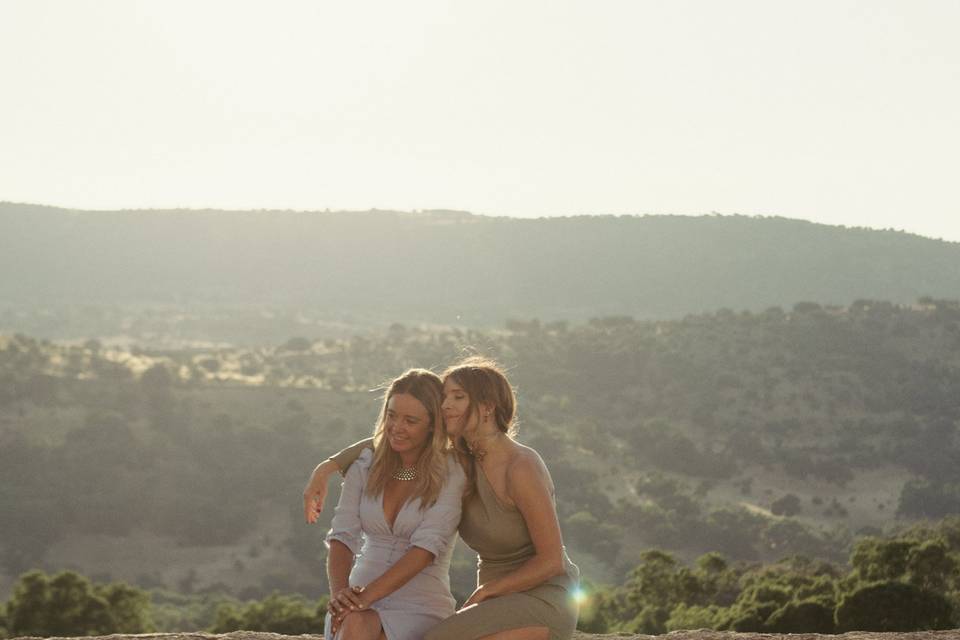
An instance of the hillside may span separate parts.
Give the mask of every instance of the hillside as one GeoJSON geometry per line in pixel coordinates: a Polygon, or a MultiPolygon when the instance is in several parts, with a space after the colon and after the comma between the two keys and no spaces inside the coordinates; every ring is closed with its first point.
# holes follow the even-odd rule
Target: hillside
{"type": "MultiPolygon", "coordinates": [[[[721,312],[661,322],[611,318],[576,324],[511,321],[504,330],[485,331],[397,326],[347,339],[298,338],[276,347],[173,350],[120,349],[99,344],[59,345],[20,336],[0,338],[0,511],[0,558],[8,577],[32,567],[75,568],[90,576],[102,572],[147,586],[178,586],[185,591],[219,586],[254,597],[274,588],[307,593],[322,588],[320,531],[302,525],[298,495],[310,467],[324,455],[368,433],[376,410],[378,384],[410,365],[441,368],[470,345],[497,356],[510,367],[520,394],[521,438],[541,451],[555,478],[564,537],[588,577],[597,582],[619,582],[647,547],[666,548],[686,558],[717,550],[738,561],[773,560],[794,553],[844,562],[854,536],[960,513],[960,439],[955,418],[960,410],[960,304],[928,299],[911,307],[864,301],[839,309],[806,303],[756,314],[721,312]]],[[[453,570],[456,589],[469,590],[472,559],[462,550],[453,570]]]]}
{"type": "Polygon", "coordinates": [[[153,314],[142,310],[163,307],[180,319],[166,333],[181,333],[181,339],[253,344],[282,339],[275,330],[301,324],[382,326],[385,321],[489,326],[509,317],[580,321],[601,316],[630,315],[639,318],[669,318],[721,308],[759,310],[806,300],[845,305],[857,299],[881,299],[906,305],[923,296],[955,298],[960,294],[960,245],[897,232],[834,227],[781,218],[650,216],[587,216],[530,220],[476,216],[462,212],[135,211],[94,212],[0,202],[0,330],[61,339],[116,336],[140,324],[140,341],[149,339],[153,314]],[[118,308],[138,310],[132,323],[115,318],[118,308]],[[263,322],[263,313],[290,319],[282,324],[263,322]]]}

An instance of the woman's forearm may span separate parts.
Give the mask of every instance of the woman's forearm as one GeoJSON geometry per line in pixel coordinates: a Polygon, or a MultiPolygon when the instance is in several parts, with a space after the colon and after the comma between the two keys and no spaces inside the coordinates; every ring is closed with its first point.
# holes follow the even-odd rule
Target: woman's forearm
{"type": "Polygon", "coordinates": [[[345,475],[347,470],[359,457],[365,448],[372,448],[372,438],[368,438],[342,450],[316,466],[313,471],[303,492],[304,514],[306,522],[311,524],[317,522],[324,505],[327,493],[327,484],[329,479],[334,473],[339,472],[345,475]]]}
{"type": "Polygon", "coordinates": [[[369,604],[378,600],[394,592],[405,584],[434,561],[434,554],[419,547],[413,547],[383,574],[366,586],[362,594],[363,600],[369,604]]]}
{"type": "Polygon", "coordinates": [[[329,477],[336,473],[340,473],[340,465],[337,464],[337,461],[332,458],[328,458],[313,468],[313,473],[310,474],[310,482],[307,487],[320,483],[321,478],[325,484],[329,477]]]}
{"type": "Polygon", "coordinates": [[[340,590],[349,586],[349,575],[353,564],[354,556],[348,547],[344,544],[336,540],[331,539],[327,557],[327,574],[330,593],[333,594],[340,590]]]}
{"type": "Polygon", "coordinates": [[[317,521],[324,504],[327,493],[327,485],[329,477],[340,470],[336,461],[329,459],[317,465],[313,471],[303,492],[304,510],[305,519],[307,523],[313,523],[317,521]]]}
{"type": "Polygon", "coordinates": [[[481,586],[486,593],[487,597],[495,597],[527,590],[537,586],[558,575],[563,574],[565,570],[562,557],[551,559],[546,558],[541,555],[535,555],[515,570],[481,586]]]}
{"type": "Polygon", "coordinates": [[[341,470],[335,459],[330,458],[323,461],[316,466],[311,475],[311,484],[313,484],[314,478],[321,477],[325,481],[335,473],[340,473],[341,470]]]}

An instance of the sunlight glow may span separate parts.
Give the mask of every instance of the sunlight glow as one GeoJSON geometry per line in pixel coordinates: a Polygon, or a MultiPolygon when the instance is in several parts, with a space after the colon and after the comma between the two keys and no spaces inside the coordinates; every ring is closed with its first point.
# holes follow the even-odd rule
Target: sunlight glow
{"type": "Polygon", "coordinates": [[[581,587],[576,587],[572,593],[572,596],[574,600],[578,605],[582,605],[587,601],[588,597],[586,591],[581,587]]]}

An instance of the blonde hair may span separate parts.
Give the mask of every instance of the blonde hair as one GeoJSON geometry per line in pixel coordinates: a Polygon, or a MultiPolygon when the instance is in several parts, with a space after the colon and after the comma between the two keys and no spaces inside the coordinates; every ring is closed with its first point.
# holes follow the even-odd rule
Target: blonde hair
{"type": "MultiPolygon", "coordinates": [[[[443,374],[444,381],[450,379],[462,388],[469,398],[469,402],[465,417],[469,418],[475,415],[479,418],[480,405],[484,404],[490,407],[496,428],[512,439],[516,434],[516,396],[503,368],[495,361],[489,358],[474,355],[466,358],[446,369],[443,374]]],[[[461,433],[454,446],[468,479],[465,497],[471,497],[476,492],[476,474],[475,461],[470,453],[465,439],[461,433]]]]}
{"type": "Polygon", "coordinates": [[[414,491],[410,499],[420,498],[420,509],[425,509],[435,503],[446,479],[447,452],[450,447],[443,423],[441,410],[443,387],[440,377],[427,369],[411,369],[392,381],[385,394],[379,419],[374,429],[374,449],[373,460],[365,492],[371,496],[380,496],[384,491],[387,482],[403,466],[399,454],[392,449],[386,441],[386,428],[388,404],[393,395],[409,394],[418,400],[425,408],[429,417],[429,440],[416,464],[417,477],[414,481],[414,491]]]}

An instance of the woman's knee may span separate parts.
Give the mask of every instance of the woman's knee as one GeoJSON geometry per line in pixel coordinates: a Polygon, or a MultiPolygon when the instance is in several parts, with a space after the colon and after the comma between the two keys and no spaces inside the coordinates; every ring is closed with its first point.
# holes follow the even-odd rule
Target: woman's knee
{"type": "Polygon", "coordinates": [[[374,612],[367,611],[365,612],[357,612],[347,615],[342,621],[337,638],[341,640],[378,640],[381,629],[379,622],[379,616],[374,612]]]}

